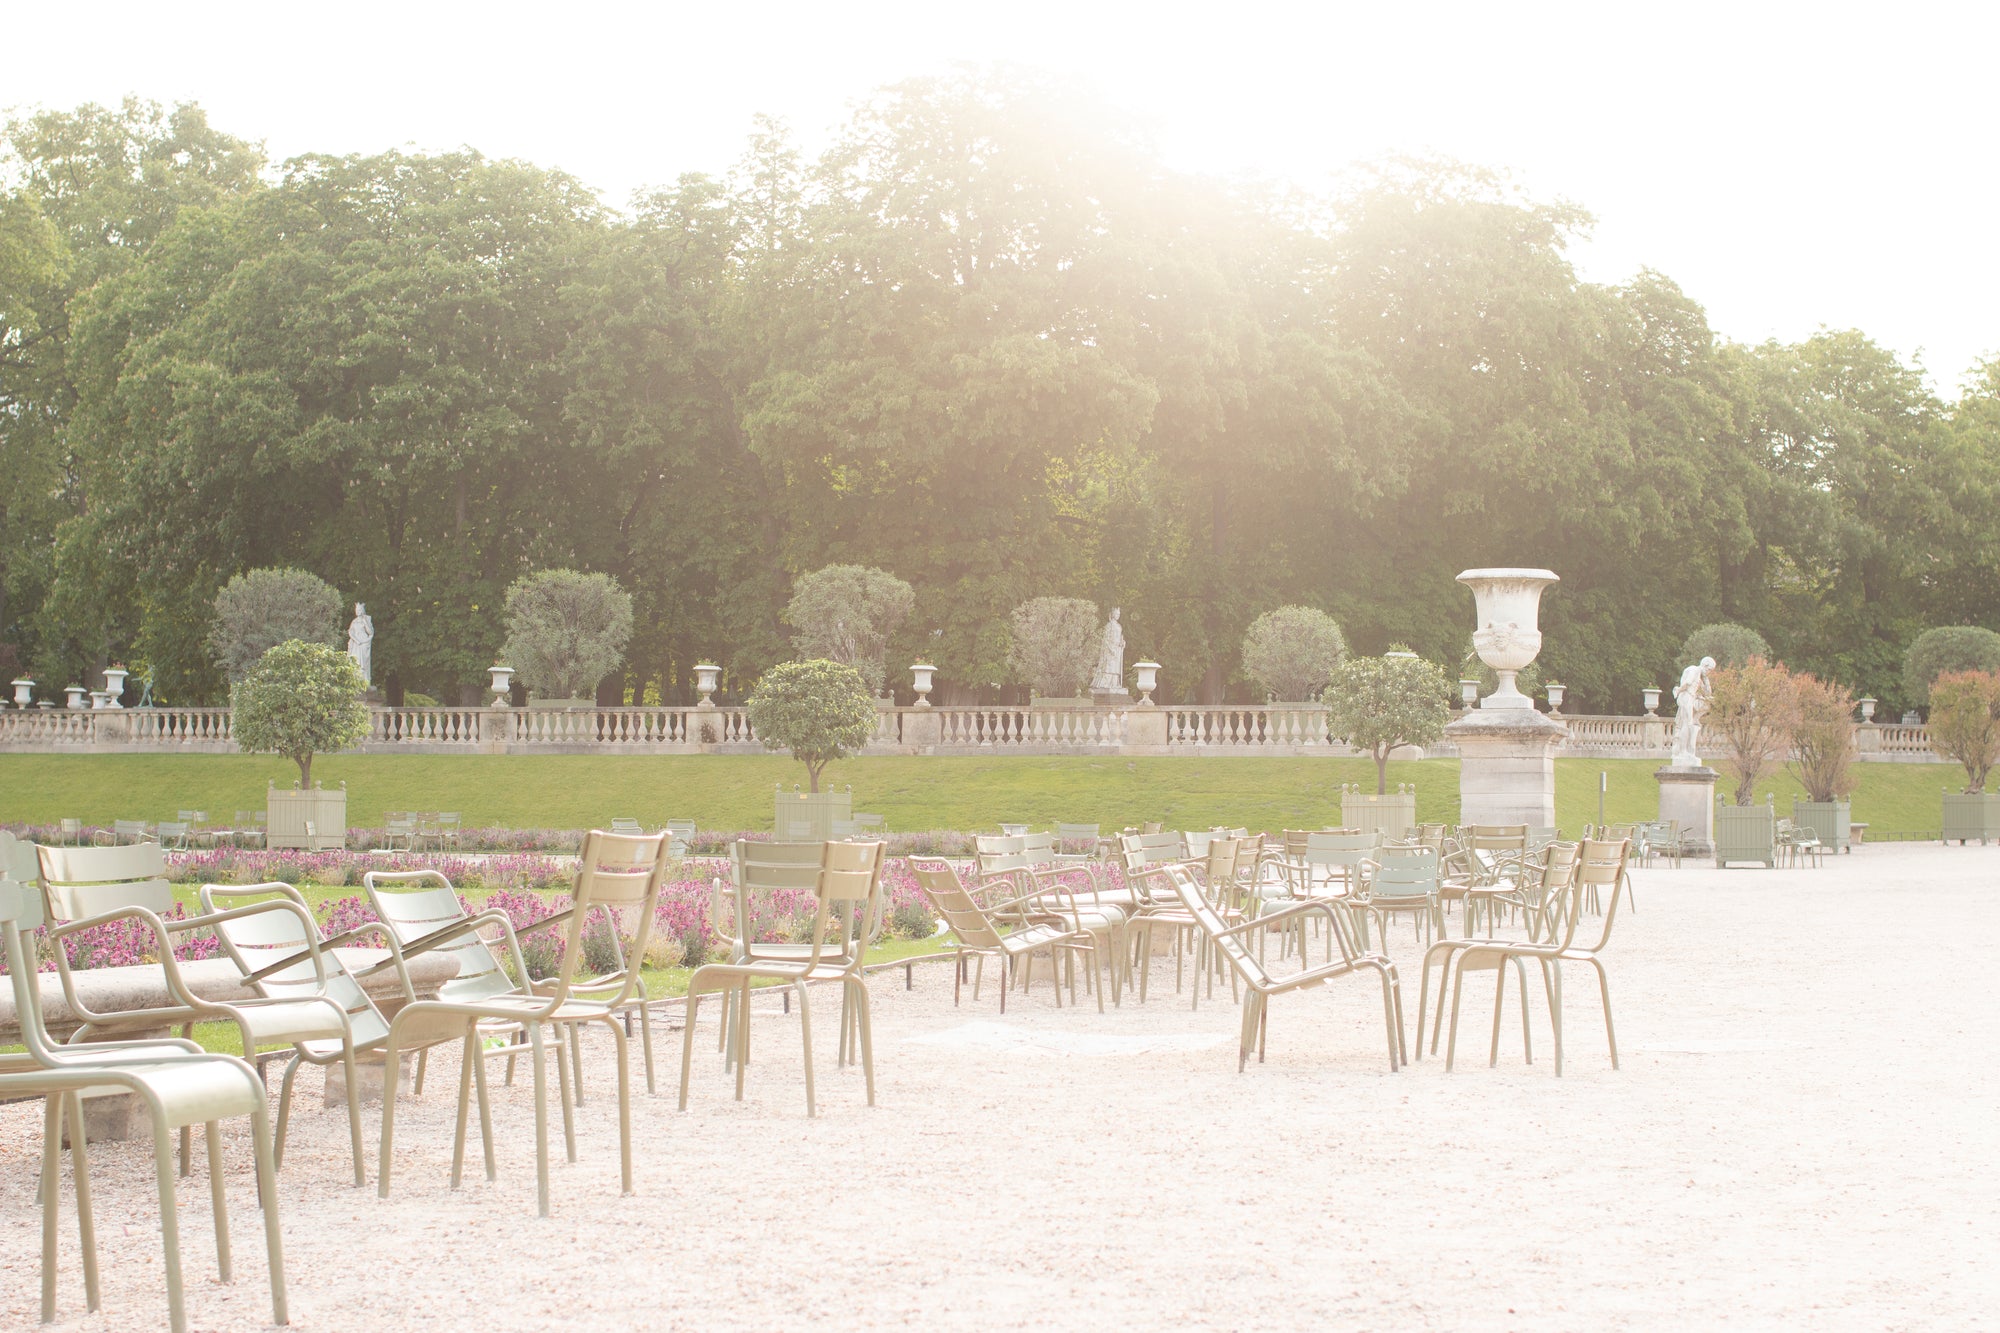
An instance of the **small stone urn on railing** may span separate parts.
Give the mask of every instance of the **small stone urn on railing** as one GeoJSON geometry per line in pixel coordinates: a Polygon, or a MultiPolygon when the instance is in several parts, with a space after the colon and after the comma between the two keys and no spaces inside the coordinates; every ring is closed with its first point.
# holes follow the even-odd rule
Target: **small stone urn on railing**
{"type": "Polygon", "coordinates": [[[23,677],[14,679],[11,683],[14,690],[14,702],[18,708],[25,709],[32,707],[34,679],[23,677]]]}
{"type": "Polygon", "coordinates": [[[82,685],[72,685],[65,688],[64,692],[67,697],[66,707],[71,710],[82,710],[87,707],[86,698],[89,692],[82,685]]]}
{"type": "Polygon", "coordinates": [[[1662,693],[1660,687],[1647,687],[1642,690],[1642,696],[1646,717],[1655,717],[1662,693]]]}
{"type": "Polygon", "coordinates": [[[910,666],[914,696],[914,707],[931,707],[928,696],[932,688],[935,669],[934,664],[921,663],[910,666]]]}
{"type": "Polygon", "coordinates": [[[1551,680],[1546,683],[1545,691],[1549,704],[1549,716],[1554,717],[1561,717],[1561,706],[1566,694],[1566,686],[1556,680],[1551,680]]]}
{"type": "Polygon", "coordinates": [[[697,707],[707,708],[715,707],[712,696],[718,686],[720,669],[718,664],[704,662],[695,665],[696,685],[699,696],[697,707]]]}
{"type": "Polygon", "coordinates": [[[490,669],[491,677],[490,686],[494,695],[491,706],[495,708],[505,708],[511,705],[511,676],[516,673],[513,668],[495,663],[490,669]]]}
{"type": "Polygon", "coordinates": [[[1140,693],[1139,704],[1151,706],[1154,702],[1152,694],[1157,684],[1157,674],[1161,669],[1161,664],[1150,661],[1141,661],[1134,664],[1137,687],[1140,693]]]}
{"type": "Polygon", "coordinates": [[[104,670],[106,702],[105,706],[110,709],[122,709],[122,697],[129,672],[120,665],[115,665],[104,670]]]}

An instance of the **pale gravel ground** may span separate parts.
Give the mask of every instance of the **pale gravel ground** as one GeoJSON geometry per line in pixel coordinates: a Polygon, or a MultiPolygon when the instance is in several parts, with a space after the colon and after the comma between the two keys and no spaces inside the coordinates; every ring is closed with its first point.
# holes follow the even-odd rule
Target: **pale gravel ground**
{"type": "MultiPolygon", "coordinates": [[[[804,1118],[795,1017],[762,1015],[747,1102],[734,1103],[705,1020],[689,1114],[672,1109],[679,1034],[662,1032],[663,1097],[635,1101],[639,1196],[620,1199],[607,1041],[597,1040],[577,1166],[555,1166],[553,1220],[535,1218],[531,1105],[524,1085],[497,1094],[501,1179],[446,1189],[454,1061],[434,1067],[431,1095],[399,1108],[397,1193],[389,1203],[347,1185],[344,1116],[307,1103],[280,1183],[294,1326],[306,1329],[541,1329],[607,1319],[663,1327],[855,1326],[1088,1327],[1512,1329],[1989,1327],[1996,1282],[1995,1010],[1988,955],[2000,933],[2000,849],[1873,845],[1816,871],[1643,870],[1608,956],[1625,1068],[1610,1070],[1588,973],[1571,971],[1566,1076],[1553,1079],[1536,996],[1537,1064],[1524,1068],[1513,1024],[1496,1070],[1482,1060],[1491,976],[1470,980],[1460,1069],[1431,1060],[1388,1074],[1374,986],[1354,981],[1274,1001],[1269,1063],[1235,1073],[1236,1008],[1223,998],[1192,1013],[1170,990],[1108,1014],[1052,1007],[1045,988],[1000,1019],[992,992],[954,1012],[947,968],[919,968],[913,993],[896,971],[875,981],[880,1106],[866,1108],[857,1071],[835,1071],[832,993],[819,1003],[821,1118],[804,1118]]],[[[63,1327],[121,1330],[165,1325],[149,1152],[109,1143],[93,1151],[106,1285],[106,1311],[85,1318],[65,1186],[63,1327]]],[[[240,1330],[269,1319],[261,1243],[241,1122],[228,1133],[238,1280],[217,1285],[202,1176],[183,1184],[181,1210],[194,1326],[240,1330]]],[[[0,1327],[34,1325],[39,1229],[31,1198],[38,1107],[0,1107],[0,1327]]],[[[1419,955],[1405,928],[1393,941],[1414,1026],[1419,955]]]]}

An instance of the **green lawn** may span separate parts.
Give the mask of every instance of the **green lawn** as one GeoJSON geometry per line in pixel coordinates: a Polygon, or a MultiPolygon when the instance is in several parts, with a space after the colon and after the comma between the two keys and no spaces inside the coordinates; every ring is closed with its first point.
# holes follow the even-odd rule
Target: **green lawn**
{"type": "MultiPolygon", "coordinates": [[[[1368,760],[1283,758],[896,757],[851,759],[831,766],[829,781],[854,787],[856,807],[882,814],[894,830],[990,828],[1004,820],[1046,825],[1062,820],[1117,827],[1155,819],[1172,826],[1242,825],[1262,829],[1323,825],[1337,818],[1340,783],[1374,784],[1374,766],[1368,760]]],[[[314,775],[327,784],[348,783],[350,825],[379,826],[384,809],[459,810],[468,826],[586,828],[626,814],[654,824],[669,818],[691,818],[707,830],[772,828],[774,786],[790,788],[804,777],[800,766],[783,756],[340,756],[317,760],[314,775]]],[[[200,808],[225,821],[238,809],[261,808],[266,781],[289,782],[296,769],[273,756],[0,755],[0,822],[50,823],[68,816],[106,825],[115,818],[171,818],[179,808],[200,808]]],[[[1939,829],[1941,789],[1959,789],[1963,774],[1955,765],[1862,764],[1853,817],[1871,823],[1871,836],[1939,829]]],[[[1559,824],[1568,832],[1596,819],[1598,774],[1609,775],[1604,814],[1614,821],[1652,818],[1656,813],[1655,760],[1557,760],[1559,824]]],[[[1420,819],[1452,821],[1457,814],[1455,759],[1391,764],[1391,781],[1416,784],[1420,819]]],[[[1798,785],[1783,776],[1768,785],[1786,810],[1798,785]]]]}

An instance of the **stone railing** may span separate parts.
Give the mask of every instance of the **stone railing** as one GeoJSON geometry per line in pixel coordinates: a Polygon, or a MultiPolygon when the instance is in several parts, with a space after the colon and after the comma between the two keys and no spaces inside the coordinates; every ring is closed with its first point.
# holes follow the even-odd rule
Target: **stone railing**
{"type": "MultiPolygon", "coordinates": [[[[1325,708],[1308,705],[1080,707],[882,707],[866,755],[1069,754],[1322,756],[1355,753],[1328,731],[1325,708]]],[[[369,736],[357,748],[362,753],[627,753],[642,754],[765,753],[743,707],[676,706],[573,709],[373,708],[369,736]]],[[[77,709],[0,709],[0,753],[234,753],[230,713],[220,708],[77,709]]],[[[1668,759],[1672,721],[1664,717],[1566,715],[1567,737],[1557,750],[1559,757],[1668,759]]],[[[1861,725],[1855,732],[1860,758],[1870,761],[1936,762],[1926,727],[1899,725],[1861,725]]],[[[1433,758],[1457,753],[1448,741],[1424,749],[1433,758]]]]}

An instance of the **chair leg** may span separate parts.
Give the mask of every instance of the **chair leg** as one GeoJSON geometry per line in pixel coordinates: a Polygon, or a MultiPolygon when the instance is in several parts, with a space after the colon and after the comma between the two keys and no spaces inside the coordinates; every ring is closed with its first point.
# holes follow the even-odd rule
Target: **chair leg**
{"type": "Polygon", "coordinates": [[[573,1165],[577,1160],[572,1094],[581,1078],[573,1080],[570,1071],[571,1065],[563,1047],[566,1040],[572,1054],[577,1046],[577,1033],[574,1024],[559,1024],[554,1026],[555,1052],[559,1100],[561,1106],[567,1161],[573,1165]]]}
{"type": "Polygon", "coordinates": [[[1525,966],[1518,957],[1514,960],[1519,987],[1525,1063],[1532,1065],[1532,1053],[1531,1034],[1526,989],[1525,966]]]}
{"type": "Polygon", "coordinates": [[[1496,979],[1496,997],[1489,1055],[1489,1068],[1497,1067],[1497,1054],[1504,1000],[1505,980],[1505,963],[1495,969],[1496,979]]]}
{"type": "Polygon", "coordinates": [[[80,1094],[70,1094],[68,1098],[72,1159],[81,1259],[86,1289],[87,1309],[94,1312],[100,1308],[101,1296],[90,1191],[86,1125],[83,1113],[83,1101],[80,1094]]]}
{"type": "MultiPolygon", "coordinates": [[[[562,1025],[567,1028],[566,1036],[568,1045],[571,1068],[571,1087],[574,1098],[574,1107],[581,1108],[584,1104],[584,1096],[580,1044],[580,1025],[574,1024],[562,1025]]],[[[571,1160],[576,1160],[572,1151],[571,1160]]]]}
{"type": "Polygon", "coordinates": [[[616,1016],[606,1016],[605,1022],[613,1031],[617,1069],[622,1195],[629,1196],[634,1193],[631,1136],[631,1110],[629,1052],[629,1042],[616,1016]]]}
{"type": "Polygon", "coordinates": [[[872,1018],[871,1001],[865,978],[857,978],[852,983],[855,993],[855,1010],[857,1017],[857,1035],[867,1094],[867,1104],[871,1107],[876,1105],[875,1077],[872,1058],[872,1018]]]}
{"type": "MultiPolygon", "coordinates": [[[[362,1138],[361,1096],[356,1057],[350,1041],[343,1050],[342,1057],[346,1079],[346,1097],[354,1172],[354,1183],[357,1188],[366,1186],[364,1152],[362,1138]]],[[[427,1051],[419,1052],[419,1069],[427,1051]]],[[[299,1057],[294,1056],[295,1064],[299,1057]]]]}
{"type": "Polygon", "coordinates": [[[153,1121],[156,1174],[161,1210],[161,1232],[166,1283],[168,1289],[170,1324],[175,1333],[185,1333],[186,1319],[180,1256],[174,1168],[171,1161],[170,1130],[160,1107],[152,1104],[149,1108],[153,1121]]]}
{"type": "MultiPolygon", "coordinates": [[[[288,1062],[281,1080],[281,1085],[274,1153],[274,1168],[282,1169],[288,1138],[289,1116],[295,1077],[301,1065],[300,1057],[295,1054],[292,1060],[288,1062]]],[[[352,1089],[352,1075],[350,1071],[349,1078],[352,1089]]]]}
{"type": "Polygon", "coordinates": [[[390,1193],[392,1168],[394,1111],[399,1071],[399,1056],[395,1026],[392,1021],[389,1038],[384,1047],[384,1066],[381,1139],[378,1154],[378,1197],[386,1199],[390,1193]]]}
{"type": "Polygon", "coordinates": [[[413,1083],[413,1094],[418,1097],[422,1096],[427,1068],[428,1046],[418,1051],[413,1083]]]}
{"type": "Polygon", "coordinates": [[[736,1100],[743,1101],[744,1095],[746,1074],[751,1045],[750,996],[750,980],[746,977],[737,989],[736,998],[737,1017],[734,1049],[736,1061],[736,1100]]]}
{"type": "MultiPolygon", "coordinates": [[[[528,1023],[529,1044],[532,1050],[536,1128],[538,1216],[550,1216],[549,1189],[547,1081],[547,1050],[541,1022],[528,1023]]],[[[559,1063],[563,1056],[559,1048],[556,1054],[559,1063]]]]}
{"type": "Polygon", "coordinates": [[[486,1065],[483,1055],[483,1041],[474,1025],[471,1037],[472,1043],[480,1053],[473,1066],[474,1084],[479,1105],[484,1163],[487,1181],[497,1180],[497,1171],[486,1065]]]}
{"type": "Polygon", "coordinates": [[[695,1031],[697,1023],[700,995],[690,988],[684,1011],[683,1061],[682,1066],[678,1110],[685,1112],[688,1104],[690,1075],[695,1031]]]}
{"type": "Polygon", "coordinates": [[[226,1284],[232,1280],[230,1246],[221,1154],[221,1139],[219,1121],[210,1120],[205,1126],[216,1245],[220,1280],[226,1284]]]}
{"type": "MultiPolygon", "coordinates": [[[[55,1321],[58,1250],[60,1143],[63,1130],[63,1107],[66,1099],[62,1094],[50,1093],[44,1097],[44,1137],[40,1189],[42,1209],[41,1323],[47,1324],[55,1321]]],[[[82,1121],[79,1114],[76,1119],[80,1130],[82,1121]]]]}
{"type": "Polygon", "coordinates": [[[253,1152],[258,1167],[259,1197],[265,1224],[269,1278],[272,1292],[273,1319],[278,1326],[288,1323],[281,1234],[270,1134],[261,1102],[251,1117],[253,1152]]]}
{"type": "Polygon", "coordinates": [[[482,1063],[480,1041],[475,1025],[470,1027],[462,1044],[463,1055],[459,1083],[450,1186],[453,1190],[460,1188],[470,1107],[471,1087],[475,1067],[482,1063]]]}
{"type": "MultiPolygon", "coordinates": [[[[1451,1072],[1454,1066],[1456,1037],[1463,982],[1464,966],[1462,960],[1453,977],[1450,1024],[1446,1055],[1446,1072],[1451,1072]]],[[[1443,1017],[1443,1008],[1441,995],[1439,1019],[1443,1017]]]]}
{"type": "Polygon", "coordinates": [[[1608,988],[1608,977],[1601,963],[1593,957],[1590,961],[1598,975],[1611,1061],[1614,1070],[1619,1068],[1608,988]]]}
{"type": "Polygon", "coordinates": [[[645,1067],[648,1095],[657,1097],[655,1062],[649,1004],[648,1000],[642,999],[639,1003],[642,1048],[645,1067]]]}
{"type": "Polygon", "coordinates": [[[804,1076],[806,1101],[809,1119],[816,1115],[809,995],[803,981],[793,982],[798,994],[804,1059],[804,1076]]]}

